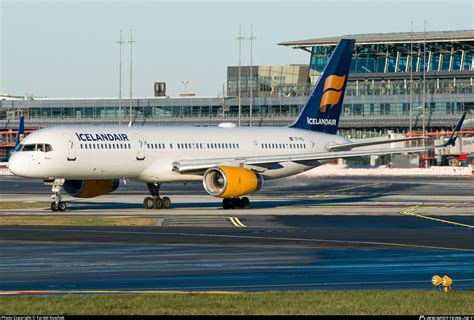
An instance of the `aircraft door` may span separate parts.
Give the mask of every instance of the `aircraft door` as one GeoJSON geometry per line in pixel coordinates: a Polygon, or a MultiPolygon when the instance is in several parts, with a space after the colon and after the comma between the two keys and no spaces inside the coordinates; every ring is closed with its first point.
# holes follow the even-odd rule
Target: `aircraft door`
{"type": "Polygon", "coordinates": [[[257,140],[253,140],[253,154],[254,156],[258,155],[258,150],[259,142],[257,140]]]}
{"type": "Polygon", "coordinates": [[[314,152],[318,150],[316,150],[316,144],[314,138],[310,135],[305,135],[304,138],[307,148],[308,147],[312,149],[310,150],[314,152]]]}
{"type": "Polygon", "coordinates": [[[136,159],[141,161],[145,159],[145,142],[143,138],[137,135],[135,135],[135,139],[137,143],[137,148],[136,159]]]}
{"type": "Polygon", "coordinates": [[[67,160],[70,161],[75,161],[77,157],[76,152],[76,143],[68,134],[64,134],[64,137],[66,141],[67,147],[67,160]]]}

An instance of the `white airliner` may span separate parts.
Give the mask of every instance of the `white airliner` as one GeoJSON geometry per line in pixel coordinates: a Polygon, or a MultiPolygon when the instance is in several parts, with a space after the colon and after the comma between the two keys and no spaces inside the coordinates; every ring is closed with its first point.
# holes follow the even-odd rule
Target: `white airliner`
{"type": "MultiPolygon", "coordinates": [[[[143,200],[145,209],[172,207],[170,199],[159,195],[159,188],[162,183],[202,181],[205,190],[211,195],[222,198],[224,209],[248,207],[251,203],[245,195],[260,190],[264,181],[294,175],[316,167],[333,159],[398,153],[419,152],[439,146],[368,150],[358,151],[352,148],[369,145],[409,140],[413,138],[366,142],[352,142],[336,134],[355,41],[343,38],[338,44],[317,84],[295,122],[288,127],[238,127],[227,122],[216,127],[96,126],[60,126],[41,129],[25,137],[10,158],[9,168],[14,175],[30,178],[41,179],[52,186],[52,199],[51,210],[64,212],[66,205],[61,199],[61,188],[74,197],[95,197],[118,189],[120,179],[129,179],[146,183],[151,195],[143,200]]],[[[465,116],[464,114],[448,141],[443,145],[454,144],[465,116]]]]}

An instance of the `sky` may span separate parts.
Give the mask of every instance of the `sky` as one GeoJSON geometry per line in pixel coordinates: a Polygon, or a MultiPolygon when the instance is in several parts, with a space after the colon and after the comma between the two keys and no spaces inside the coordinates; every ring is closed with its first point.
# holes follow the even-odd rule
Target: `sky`
{"type": "MultiPolygon", "coordinates": [[[[106,1],[23,1],[0,0],[0,92],[15,95],[29,94],[39,97],[117,97],[119,89],[119,33],[122,28],[124,40],[129,40],[131,27],[136,42],[133,48],[133,96],[153,96],[153,82],[166,81],[168,95],[175,96],[184,91],[183,81],[188,81],[187,90],[201,96],[217,96],[222,94],[222,87],[226,80],[227,65],[238,65],[239,52],[237,39],[241,25],[243,37],[249,37],[252,24],[256,39],[253,43],[253,65],[277,65],[309,63],[309,54],[303,51],[277,45],[282,42],[348,34],[396,32],[409,32],[413,21],[415,31],[422,31],[425,19],[428,31],[474,30],[474,1],[390,1],[386,0],[364,1],[269,1],[265,0],[249,1],[106,1]]],[[[122,91],[124,99],[129,96],[130,47],[126,42],[122,48],[122,91]]],[[[250,64],[250,41],[246,40],[241,43],[242,65],[250,64]]]]}

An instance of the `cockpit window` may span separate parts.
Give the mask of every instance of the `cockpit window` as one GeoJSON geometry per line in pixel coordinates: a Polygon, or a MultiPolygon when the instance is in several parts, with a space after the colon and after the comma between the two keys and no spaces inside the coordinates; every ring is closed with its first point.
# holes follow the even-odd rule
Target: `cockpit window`
{"type": "Polygon", "coordinates": [[[25,151],[31,151],[48,152],[52,151],[52,146],[49,144],[27,144],[23,145],[19,144],[15,149],[15,151],[20,151],[24,152],[25,151]]]}
{"type": "Polygon", "coordinates": [[[26,146],[25,144],[21,150],[22,152],[27,151],[35,151],[36,147],[36,145],[34,144],[26,144],[26,146]]]}

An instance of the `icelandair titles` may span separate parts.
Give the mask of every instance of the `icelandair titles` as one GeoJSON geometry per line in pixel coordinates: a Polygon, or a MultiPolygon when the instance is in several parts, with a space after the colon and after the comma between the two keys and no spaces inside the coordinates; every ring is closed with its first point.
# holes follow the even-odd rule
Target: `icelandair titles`
{"type": "Polygon", "coordinates": [[[125,134],[93,134],[75,133],[79,140],[80,141],[129,141],[128,136],[125,134]]]}
{"type": "Polygon", "coordinates": [[[322,118],[324,119],[317,118],[313,118],[307,117],[307,124],[310,125],[325,125],[336,126],[336,120],[334,119],[330,119],[322,118]]]}

